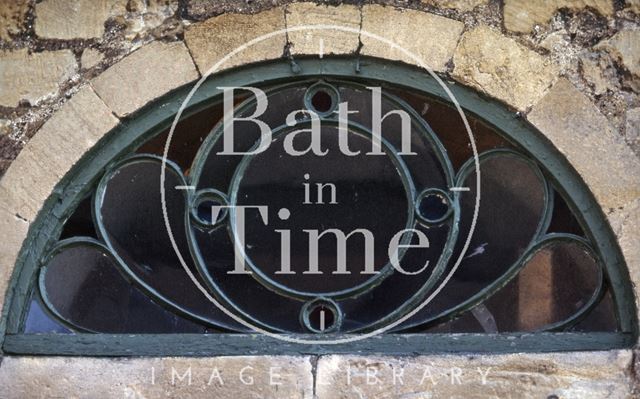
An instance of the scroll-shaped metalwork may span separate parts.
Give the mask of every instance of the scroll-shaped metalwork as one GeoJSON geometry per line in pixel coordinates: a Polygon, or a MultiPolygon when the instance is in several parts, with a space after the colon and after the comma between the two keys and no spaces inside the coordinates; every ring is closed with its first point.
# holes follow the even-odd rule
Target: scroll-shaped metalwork
{"type": "MultiPolygon", "coordinates": [[[[91,202],[96,236],[63,239],[42,262],[39,292],[45,313],[70,330],[94,332],[246,332],[250,330],[217,307],[195,288],[192,276],[234,316],[266,330],[285,333],[355,333],[371,331],[398,320],[428,299],[427,305],[394,328],[393,332],[486,332],[564,330],[609,331],[616,328],[606,276],[601,261],[576,223],[569,207],[545,178],[544,165],[499,138],[486,139],[477,170],[472,158],[460,164],[465,149],[451,131],[435,132],[426,119],[437,118],[439,127],[447,117],[436,102],[430,115],[428,103],[397,91],[381,91],[379,113],[392,115],[383,119],[376,137],[374,96],[370,87],[343,81],[303,81],[266,89],[269,107],[261,111],[256,97],[249,97],[234,108],[237,124],[233,144],[236,155],[226,154],[223,120],[211,129],[186,172],[168,159],[161,183],[162,158],[153,154],[135,154],[113,164],[97,185],[91,202]],[[468,251],[461,253],[474,215],[477,173],[480,172],[482,201],[468,251]],[[272,127],[271,145],[261,149],[261,127],[257,120],[272,127]],[[291,157],[286,148],[314,147],[316,138],[322,144],[313,151],[291,157]],[[406,131],[402,117],[393,117],[396,109],[411,117],[406,131]],[[401,249],[392,256],[388,244],[396,239],[401,249]],[[339,107],[346,102],[351,112],[345,121],[339,107]],[[160,188],[165,189],[166,222],[161,201],[160,188]],[[174,247],[187,256],[183,268],[174,247]],[[314,123],[321,123],[318,136],[312,134],[314,123]],[[417,245],[421,236],[428,237],[428,245],[417,245]],[[450,273],[457,258],[463,259],[455,272],[450,273]],[[165,222],[171,225],[173,243],[166,231],[165,222]],[[340,250],[340,234],[348,245],[340,250]]],[[[35,330],[34,323],[27,322],[26,330],[35,330]]]]}

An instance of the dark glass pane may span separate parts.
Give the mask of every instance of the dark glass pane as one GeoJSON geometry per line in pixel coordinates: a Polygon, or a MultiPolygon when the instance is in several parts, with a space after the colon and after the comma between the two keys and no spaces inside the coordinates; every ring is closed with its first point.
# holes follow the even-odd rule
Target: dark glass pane
{"type": "MultiPolygon", "coordinates": [[[[410,171],[411,177],[418,192],[428,188],[435,188],[448,189],[444,161],[440,160],[437,154],[438,145],[431,136],[430,128],[416,117],[412,117],[411,122],[410,141],[410,151],[415,155],[399,155],[410,171]]],[[[354,115],[349,115],[349,120],[362,125],[372,130],[372,91],[362,87],[354,87],[348,86],[340,88],[341,97],[340,101],[347,102],[350,110],[354,111],[354,115]]],[[[382,89],[381,110],[381,116],[391,113],[383,119],[381,127],[381,134],[400,154],[404,153],[401,118],[392,111],[405,110],[397,101],[387,97],[387,91],[382,89]]]]}
{"type": "MultiPolygon", "coordinates": [[[[220,101],[179,121],[170,147],[164,185],[167,216],[176,245],[188,268],[183,268],[165,226],[160,193],[161,159],[168,133],[168,128],[137,148],[138,155],[120,164],[103,178],[97,191],[81,202],[65,223],[61,238],[94,237],[103,240],[67,245],[47,263],[43,297],[47,306],[33,300],[25,319],[24,332],[71,332],[65,325],[80,330],[123,333],[180,332],[249,332],[247,328],[225,314],[197,288],[197,284],[237,316],[263,328],[282,333],[364,332],[385,326],[420,306],[452,269],[469,234],[477,194],[472,145],[457,109],[427,96],[383,87],[380,115],[390,114],[381,122],[382,154],[373,155],[372,89],[358,83],[308,80],[266,88],[269,106],[257,119],[271,127],[274,138],[267,149],[254,155],[224,155],[220,101]],[[398,232],[411,227],[428,238],[429,245],[402,250],[397,271],[389,265],[389,243],[398,232]],[[296,127],[288,114],[307,109],[321,113],[320,151],[327,153],[292,156],[283,149],[287,134],[296,133],[290,144],[298,151],[309,149],[314,140],[309,131],[311,116],[303,111],[295,114],[296,127]],[[238,209],[237,205],[268,207],[267,220],[255,209],[245,210],[243,255],[249,274],[235,274],[238,209]],[[349,124],[341,131],[336,111],[338,103],[348,103],[349,124]],[[403,133],[404,121],[398,109],[410,116],[409,131],[403,133]],[[317,248],[318,262],[312,262],[312,248],[317,248]],[[344,155],[344,142],[351,155],[344,155]]],[[[462,262],[442,291],[412,317],[389,331],[396,333],[489,333],[538,330],[548,328],[576,331],[613,331],[617,325],[611,293],[607,290],[597,299],[601,274],[595,255],[575,237],[564,236],[540,245],[544,232],[584,234],[569,205],[547,183],[537,165],[515,151],[513,145],[480,119],[467,114],[481,160],[481,199],[476,227],[462,262]]],[[[253,121],[235,121],[233,152],[251,151],[260,141],[260,127],[253,121]]],[[[255,100],[242,90],[235,94],[236,117],[249,117],[256,111],[255,100]]],[[[419,244],[419,234],[405,235],[402,244],[419,244]]]]}
{"type": "Polygon", "coordinates": [[[77,236],[80,236],[97,238],[92,215],[92,200],[91,196],[89,196],[81,201],[70,217],[66,221],[62,232],[60,236],[60,240],[77,236]]]}
{"type": "Polygon", "coordinates": [[[198,228],[192,228],[193,241],[197,244],[202,260],[203,274],[208,275],[210,284],[217,286],[223,295],[219,295],[228,308],[234,308],[240,314],[256,322],[261,322],[275,329],[297,332],[304,332],[297,316],[301,310],[304,303],[280,295],[274,291],[262,285],[257,283],[253,275],[245,274],[229,274],[234,268],[234,247],[229,232],[223,227],[212,231],[204,231],[198,228]]]}
{"type": "MultiPolygon", "coordinates": [[[[433,275],[434,270],[443,257],[443,249],[446,245],[451,233],[449,225],[426,227],[418,224],[416,228],[429,238],[429,248],[419,247],[408,249],[399,263],[403,270],[411,274],[400,273],[396,271],[380,283],[375,289],[357,297],[346,299],[342,304],[345,315],[345,327],[350,322],[356,327],[361,328],[382,318],[387,315],[402,311],[396,318],[413,309],[424,300],[424,295],[427,291],[423,291],[424,287],[433,275]],[[421,273],[414,274],[424,269],[421,273]]],[[[411,244],[418,244],[417,236],[413,234],[411,244]]]]}
{"type": "MultiPolygon", "coordinates": [[[[107,179],[100,205],[100,220],[104,229],[103,234],[106,241],[123,260],[132,273],[157,293],[157,297],[173,304],[174,310],[179,312],[184,309],[217,326],[228,327],[235,324],[199,291],[182,266],[173,247],[163,218],[160,189],[161,162],[152,158],[133,159],[121,167],[107,179]]],[[[175,187],[186,185],[175,170],[167,167],[165,184],[166,203],[169,225],[178,248],[193,272],[197,274],[191,263],[185,229],[186,191],[175,187]]]]}
{"type": "Polygon", "coordinates": [[[111,333],[127,333],[204,332],[204,328],[187,321],[159,306],[138,290],[125,279],[112,257],[94,244],[78,244],[67,248],[55,255],[46,265],[43,287],[43,297],[55,312],[69,323],[82,329],[98,332],[111,333]]]}
{"type": "MultiPolygon", "coordinates": [[[[400,97],[410,105],[431,127],[445,146],[448,155],[455,169],[458,170],[462,164],[473,156],[472,148],[467,130],[459,113],[453,106],[439,102],[429,97],[405,91],[393,90],[391,91],[400,97]]],[[[473,117],[469,113],[464,113],[471,129],[478,154],[494,149],[511,149],[515,147],[490,127],[478,119],[473,117]]]]}
{"type": "MultiPolygon", "coordinates": [[[[198,191],[216,189],[229,194],[231,205],[268,206],[268,223],[256,209],[245,210],[245,253],[254,275],[228,275],[233,269],[233,247],[224,230],[207,231],[200,226],[192,226],[193,248],[201,254],[203,272],[211,288],[246,318],[257,320],[276,329],[300,331],[299,313],[302,306],[315,296],[334,296],[345,317],[341,331],[349,331],[363,328],[396,311],[407,312],[406,304],[416,296],[432,274],[451,231],[447,226],[426,229],[431,244],[428,249],[406,251],[400,262],[407,271],[419,271],[428,260],[430,264],[419,276],[362,274],[363,270],[390,271],[388,249],[391,238],[403,229],[413,227],[414,198],[425,189],[447,189],[453,178],[435,137],[426,126],[414,120],[411,126],[411,149],[416,155],[397,155],[404,148],[400,117],[392,115],[383,121],[383,154],[377,156],[365,155],[372,151],[371,128],[371,92],[364,87],[336,85],[340,102],[348,102],[350,111],[356,111],[348,120],[364,127],[348,126],[346,141],[351,155],[345,155],[340,145],[343,136],[335,122],[323,120],[320,139],[323,157],[309,152],[301,156],[292,156],[284,151],[285,135],[293,130],[284,126],[287,113],[301,109],[308,86],[288,87],[275,90],[268,95],[269,107],[259,118],[274,130],[273,140],[265,151],[253,156],[222,156],[223,140],[215,130],[205,143],[207,151],[194,164],[192,176],[198,191]],[[335,232],[328,229],[336,229],[345,234],[360,230],[371,231],[371,237],[357,232],[348,239],[343,258],[347,273],[337,273],[340,259],[335,232]],[[307,273],[316,269],[310,263],[310,248],[318,240],[317,274],[307,273]],[[283,267],[282,240],[290,242],[289,269],[283,267]]],[[[236,126],[235,151],[245,151],[256,145],[260,132],[255,122],[241,122],[236,126]]],[[[299,152],[312,145],[312,135],[308,131],[296,133],[290,144],[299,152]]],[[[385,96],[382,101],[382,114],[398,109],[398,105],[385,96]]],[[[238,116],[254,114],[255,105],[250,102],[237,109],[238,116]]],[[[299,129],[309,129],[302,120],[309,117],[298,113],[299,129]]],[[[237,220],[236,210],[231,209],[231,220],[237,220]]]]}
{"type": "MultiPolygon", "coordinates": [[[[276,139],[268,150],[252,158],[239,183],[238,205],[266,205],[271,213],[268,225],[263,224],[257,211],[247,212],[246,233],[247,255],[269,278],[294,290],[315,293],[324,293],[350,289],[372,278],[372,274],[367,272],[367,255],[373,255],[370,267],[379,272],[388,262],[388,245],[393,236],[407,226],[409,201],[412,195],[403,185],[401,177],[389,156],[365,156],[371,147],[371,140],[354,133],[349,134],[349,146],[354,151],[362,151],[358,156],[346,156],[339,151],[337,129],[332,127],[322,128],[322,144],[328,152],[325,156],[308,155],[296,157],[287,156],[280,139],[276,139]],[[371,232],[372,254],[365,244],[367,240],[363,234],[357,232],[347,240],[345,259],[346,274],[335,274],[339,257],[336,235],[330,232],[315,240],[309,231],[323,232],[335,228],[346,234],[363,229],[371,232]],[[290,232],[290,258],[292,274],[278,274],[282,263],[280,246],[282,230],[290,232]],[[302,274],[310,268],[311,247],[318,242],[318,274],[302,274]],[[283,221],[277,214],[283,208],[289,217],[283,221]]],[[[303,148],[309,144],[311,134],[305,133],[296,136],[293,145],[303,148]]]]}
{"type": "MultiPolygon", "coordinates": [[[[217,123],[221,120],[223,114],[222,103],[220,102],[212,106],[180,120],[174,130],[168,153],[167,158],[178,164],[187,175],[189,174],[191,165],[196,154],[206,137],[217,123]]],[[[140,146],[136,152],[142,154],[151,154],[163,156],[170,128],[168,128],[157,135],[140,146]]],[[[246,92],[238,91],[234,102],[237,104],[246,98],[246,92]]]]}
{"type": "MultiPolygon", "coordinates": [[[[539,232],[546,213],[545,182],[531,163],[512,153],[499,152],[482,158],[480,166],[481,176],[481,197],[476,228],[472,236],[469,247],[459,267],[451,279],[430,304],[404,325],[415,325],[451,311],[500,279],[524,253],[539,232]]],[[[469,233],[476,200],[475,168],[469,167],[463,175],[459,185],[470,189],[460,193],[461,218],[458,242],[452,260],[458,259],[462,246],[469,233]]],[[[454,266],[451,261],[449,267],[454,266]]]]}
{"type": "Polygon", "coordinates": [[[603,295],[596,307],[587,314],[586,317],[574,326],[570,328],[570,331],[587,332],[606,332],[617,331],[618,329],[615,304],[613,300],[610,288],[608,288],[603,295]]]}
{"type": "Polygon", "coordinates": [[[548,230],[549,233],[567,233],[580,236],[584,236],[583,230],[568,206],[566,202],[559,193],[555,192],[554,195],[554,207],[550,224],[548,230]]]}
{"type": "MultiPolygon", "coordinates": [[[[194,178],[196,189],[209,188],[228,193],[229,185],[239,163],[243,159],[243,155],[217,155],[224,150],[224,142],[223,138],[217,139],[214,131],[206,140],[212,140],[212,148],[200,159],[199,172],[194,178]]],[[[268,96],[269,105],[264,113],[255,118],[265,123],[273,129],[284,124],[286,117],[289,113],[303,108],[303,96],[306,90],[306,86],[281,89],[268,96]]],[[[241,121],[234,122],[233,152],[247,152],[259,141],[261,132],[259,126],[253,121],[241,121]]],[[[235,114],[237,118],[246,117],[254,114],[256,110],[255,102],[249,101],[240,105],[235,114]]],[[[221,130],[220,126],[217,131],[221,130]]]]}
{"type": "Polygon", "coordinates": [[[595,294],[600,288],[600,269],[591,252],[577,242],[558,241],[547,245],[534,253],[516,277],[500,291],[486,301],[486,305],[491,311],[500,331],[534,331],[567,320],[590,304],[595,294]]]}
{"type": "Polygon", "coordinates": [[[24,333],[71,333],[71,330],[54,319],[56,318],[45,311],[42,307],[37,299],[32,299],[28,310],[26,319],[24,323],[24,333]]]}
{"type": "Polygon", "coordinates": [[[471,311],[468,311],[452,320],[445,322],[423,330],[419,330],[418,332],[439,334],[452,333],[481,333],[486,332],[485,330],[471,311]]]}

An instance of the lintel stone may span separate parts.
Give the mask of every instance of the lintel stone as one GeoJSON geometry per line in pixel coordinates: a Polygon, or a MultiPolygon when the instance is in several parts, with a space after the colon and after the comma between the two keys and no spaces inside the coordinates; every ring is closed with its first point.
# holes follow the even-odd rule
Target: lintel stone
{"type": "Polygon", "coordinates": [[[275,356],[240,356],[234,357],[199,358],[137,358],[119,359],[76,357],[72,358],[58,357],[5,357],[0,368],[0,396],[6,399],[32,397],[34,392],[39,392],[48,397],[84,397],[109,398],[146,398],[169,397],[249,399],[254,398],[311,398],[313,386],[312,367],[309,357],[275,356]]]}
{"type": "Polygon", "coordinates": [[[316,389],[317,399],[342,398],[372,398],[395,397],[418,398],[429,397],[482,398],[493,397],[500,398],[521,397],[542,398],[557,397],[561,398],[596,397],[630,397],[633,389],[633,383],[628,373],[632,360],[631,349],[622,351],[533,354],[484,355],[480,356],[464,355],[417,356],[398,358],[388,357],[336,355],[320,357],[317,364],[316,389]]]}

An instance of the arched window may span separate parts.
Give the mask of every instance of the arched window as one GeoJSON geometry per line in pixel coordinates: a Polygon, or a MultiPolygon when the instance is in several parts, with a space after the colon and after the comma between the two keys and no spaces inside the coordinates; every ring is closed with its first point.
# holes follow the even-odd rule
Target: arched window
{"type": "Polygon", "coordinates": [[[628,347],[635,342],[635,309],[621,254],[595,200],[567,161],[519,115],[459,85],[449,84],[467,119],[463,119],[442,86],[422,71],[368,58],[363,69],[352,58],[301,59],[294,72],[286,62],[269,63],[222,73],[208,79],[181,110],[190,87],[179,90],[140,111],[107,136],[58,186],[58,198],[49,202],[18,262],[21,270],[10,312],[5,349],[8,353],[85,354],[208,354],[297,351],[296,345],[266,345],[273,338],[255,336],[252,326],[271,333],[322,340],[328,337],[383,332],[374,343],[363,341],[314,351],[354,350],[399,352],[444,350],[511,351],[628,347]],[[174,130],[171,125],[178,111],[183,113],[174,130]],[[234,134],[224,130],[233,122],[234,134]]]}

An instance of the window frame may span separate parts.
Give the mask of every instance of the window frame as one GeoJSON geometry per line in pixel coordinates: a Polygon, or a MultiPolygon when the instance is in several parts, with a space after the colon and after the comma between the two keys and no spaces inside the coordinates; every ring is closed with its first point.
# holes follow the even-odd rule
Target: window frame
{"type": "MultiPolygon", "coordinates": [[[[287,343],[257,334],[33,334],[20,333],[32,289],[37,286],[38,272],[42,255],[55,246],[64,223],[85,195],[90,193],[104,173],[146,141],[171,126],[176,113],[192,88],[192,84],[188,84],[161,97],[125,119],[97,143],[58,183],[30,228],[14,268],[0,327],[2,349],[5,354],[117,356],[193,356],[267,354],[314,354],[337,353],[395,354],[466,352],[490,353],[541,352],[573,350],[600,350],[633,347],[638,336],[636,307],[628,270],[614,234],[595,198],[577,172],[549,140],[518,113],[497,102],[442,76],[464,111],[482,120],[519,148],[525,156],[535,159],[543,159],[549,181],[554,183],[558,192],[578,206],[569,205],[603,263],[611,288],[621,332],[601,333],[546,332],[542,333],[460,334],[389,334],[341,345],[303,345],[287,343]]],[[[363,57],[296,58],[296,71],[286,59],[239,67],[210,76],[194,95],[181,117],[188,117],[222,100],[217,86],[268,86],[294,79],[326,78],[351,79],[420,92],[442,102],[450,103],[449,98],[437,81],[423,70],[398,63],[363,57]]]]}

